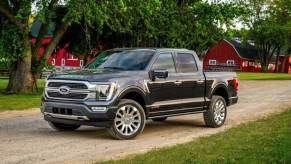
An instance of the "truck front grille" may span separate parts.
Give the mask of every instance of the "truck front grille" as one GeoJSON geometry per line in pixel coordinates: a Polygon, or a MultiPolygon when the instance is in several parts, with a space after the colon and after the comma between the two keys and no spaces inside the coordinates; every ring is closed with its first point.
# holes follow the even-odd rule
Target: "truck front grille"
{"type": "Polygon", "coordinates": [[[48,85],[48,87],[54,87],[58,88],[64,86],[66,86],[73,89],[88,89],[87,85],[82,83],[71,83],[67,82],[69,83],[63,82],[50,82],[48,85]]]}
{"type": "Polygon", "coordinates": [[[64,95],[65,94],[61,94],[58,92],[48,91],[47,94],[49,97],[56,98],[71,99],[77,100],[84,99],[87,97],[87,94],[79,93],[71,93],[64,95]]]}
{"type": "Polygon", "coordinates": [[[92,94],[96,94],[96,92],[94,89],[94,87],[87,82],[78,81],[74,81],[54,80],[48,80],[46,85],[45,92],[46,97],[50,98],[51,99],[55,99],[74,100],[84,100],[91,96],[92,98],[92,94]]]}

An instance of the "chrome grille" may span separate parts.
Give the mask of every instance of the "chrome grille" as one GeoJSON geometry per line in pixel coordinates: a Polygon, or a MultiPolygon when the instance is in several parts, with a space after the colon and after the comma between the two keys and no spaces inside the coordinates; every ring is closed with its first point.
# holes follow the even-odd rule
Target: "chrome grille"
{"type": "Polygon", "coordinates": [[[58,88],[62,86],[66,86],[73,89],[88,89],[87,85],[82,83],[74,83],[58,82],[50,82],[48,85],[48,87],[56,87],[58,88]]]}
{"type": "Polygon", "coordinates": [[[65,95],[61,94],[58,92],[48,91],[47,94],[49,97],[61,98],[68,99],[74,99],[76,100],[81,99],[85,99],[87,96],[87,94],[77,93],[70,93],[65,95]]]}
{"type": "Polygon", "coordinates": [[[94,97],[96,94],[95,86],[90,84],[90,83],[83,81],[75,81],[55,80],[48,80],[46,84],[45,93],[46,96],[51,99],[55,99],[74,100],[84,100],[89,98],[90,97],[94,97]],[[65,92],[61,89],[67,89],[67,92],[65,92]]]}

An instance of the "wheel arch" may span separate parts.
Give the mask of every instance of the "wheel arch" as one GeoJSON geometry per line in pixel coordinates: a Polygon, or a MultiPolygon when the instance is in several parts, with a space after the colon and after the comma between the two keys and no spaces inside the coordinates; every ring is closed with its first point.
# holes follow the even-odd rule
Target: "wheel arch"
{"type": "Polygon", "coordinates": [[[130,99],[135,101],[139,103],[143,108],[145,112],[146,115],[146,117],[149,112],[147,108],[146,107],[147,103],[148,105],[148,100],[147,100],[145,92],[141,89],[137,87],[131,87],[124,89],[118,96],[118,100],[125,99],[130,99]]]}
{"type": "Polygon", "coordinates": [[[229,105],[230,101],[229,100],[229,95],[228,90],[226,84],[222,83],[221,83],[217,85],[212,89],[212,90],[208,97],[210,99],[211,99],[213,95],[217,95],[222,97],[224,98],[227,105],[229,105]]]}

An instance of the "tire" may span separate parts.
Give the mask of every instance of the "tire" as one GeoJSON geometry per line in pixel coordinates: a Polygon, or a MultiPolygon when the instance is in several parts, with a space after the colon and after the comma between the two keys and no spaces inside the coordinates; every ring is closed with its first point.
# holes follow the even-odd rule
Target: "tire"
{"type": "Polygon", "coordinates": [[[166,120],[168,118],[166,117],[161,117],[157,118],[153,118],[151,119],[155,122],[161,122],[166,120]]]}
{"type": "Polygon", "coordinates": [[[52,122],[48,122],[50,126],[54,129],[58,131],[73,131],[79,128],[81,126],[79,125],[71,125],[59,123],[52,122]]]}
{"type": "Polygon", "coordinates": [[[121,99],[118,105],[118,108],[116,112],[115,117],[112,124],[110,128],[106,129],[112,137],[119,140],[132,139],[142,132],[145,126],[146,120],[145,113],[143,108],[140,104],[133,100],[127,99],[121,99]]]}
{"type": "Polygon", "coordinates": [[[224,98],[220,96],[215,96],[217,95],[213,96],[212,97],[211,102],[208,110],[204,113],[203,112],[204,119],[204,123],[205,121],[206,126],[214,128],[217,128],[223,125],[226,119],[227,113],[227,106],[224,98]]]}

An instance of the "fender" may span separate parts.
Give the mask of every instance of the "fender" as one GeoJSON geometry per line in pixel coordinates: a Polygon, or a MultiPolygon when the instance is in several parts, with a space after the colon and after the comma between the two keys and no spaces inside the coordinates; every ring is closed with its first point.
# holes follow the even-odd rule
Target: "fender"
{"type": "MultiPolygon", "coordinates": [[[[136,86],[131,86],[127,87],[120,92],[117,97],[117,99],[118,101],[124,96],[129,93],[134,92],[135,92],[142,96],[143,99],[145,103],[145,105],[148,105],[149,103],[149,101],[145,92],[146,91],[143,91],[140,87],[136,86]]],[[[147,110],[149,109],[144,109],[146,110],[146,113],[150,112],[147,110]]],[[[116,105],[118,102],[115,102],[116,105]]]]}
{"type": "Polygon", "coordinates": [[[226,83],[222,82],[220,82],[218,83],[214,86],[212,90],[210,90],[210,93],[209,91],[207,98],[208,96],[209,101],[211,99],[213,94],[217,89],[222,88],[226,91],[228,99],[230,97],[228,91],[226,83]]]}

